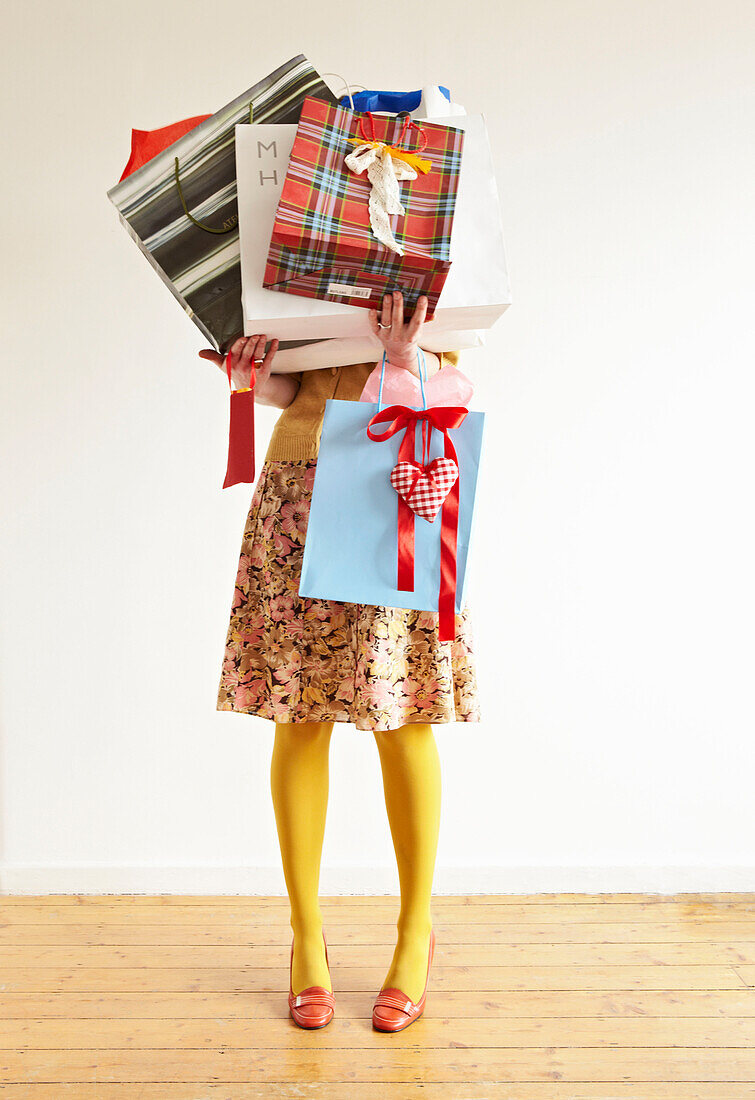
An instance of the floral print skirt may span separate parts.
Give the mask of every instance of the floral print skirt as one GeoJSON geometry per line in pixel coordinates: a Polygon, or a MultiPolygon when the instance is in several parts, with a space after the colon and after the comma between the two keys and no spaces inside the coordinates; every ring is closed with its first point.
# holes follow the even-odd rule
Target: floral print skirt
{"type": "Polygon", "coordinates": [[[472,634],[468,608],[456,615],[457,631],[454,641],[439,641],[437,612],[410,610],[299,597],[298,586],[317,459],[264,462],[255,488],[244,532],[218,692],[217,710],[247,713],[280,722],[332,721],[353,724],[358,730],[394,730],[408,723],[476,722],[480,721],[472,634]]]}

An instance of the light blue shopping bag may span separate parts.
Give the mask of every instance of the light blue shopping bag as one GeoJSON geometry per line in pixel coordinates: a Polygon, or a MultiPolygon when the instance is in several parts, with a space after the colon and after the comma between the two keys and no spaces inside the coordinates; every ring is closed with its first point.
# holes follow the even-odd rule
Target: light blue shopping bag
{"type": "MultiPolygon", "coordinates": [[[[441,574],[441,538],[442,512],[431,522],[417,515],[414,521],[414,591],[398,589],[397,554],[399,497],[390,480],[402,440],[401,431],[384,441],[374,442],[367,434],[368,423],[378,412],[388,416],[389,411],[410,407],[392,406],[386,411],[382,405],[384,355],[378,403],[329,399],[326,404],[303,557],[299,595],[355,603],[438,611],[441,574]]],[[[462,424],[447,431],[454,445],[459,468],[455,611],[462,611],[485,413],[466,412],[462,424]]],[[[444,455],[444,435],[437,429],[431,432],[428,455],[430,460],[444,455]]],[[[411,408],[427,410],[421,369],[422,405],[411,408]]]]}

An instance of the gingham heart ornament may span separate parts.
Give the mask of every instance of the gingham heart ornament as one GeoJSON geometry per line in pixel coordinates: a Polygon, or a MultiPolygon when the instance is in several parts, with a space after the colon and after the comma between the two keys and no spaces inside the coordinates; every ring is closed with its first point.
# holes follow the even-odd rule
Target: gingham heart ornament
{"type": "Polygon", "coordinates": [[[447,457],[437,457],[425,466],[407,461],[399,461],[392,471],[390,477],[391,484],[413,512],[430,522],[435,519],[449,493],[459,476],[458,464],[452,459],[447,457]]]}

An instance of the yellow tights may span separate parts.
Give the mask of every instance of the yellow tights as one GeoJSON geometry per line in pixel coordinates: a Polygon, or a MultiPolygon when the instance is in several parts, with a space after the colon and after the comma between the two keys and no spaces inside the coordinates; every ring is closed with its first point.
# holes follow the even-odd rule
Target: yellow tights
{"type": "MultiPolygon", "coordinates": [[[[432,725],[412,722],[394,731],[375,731],[381,766],[386,808],[397,861],[401,896],[397,942],[389,972],[380,988],[398,987],[416,1002],[421,996],[427,972],[431,918],[430,906],[440,820],[441,771],[432,725]]],[[[292,987],[295,994],[314,984],[331,989],[322,936],[322,915],[319,904],[319,877],[329,789],[329,749],[333,722],[276,723],[271,768],[271,788],[286,885],[290,903],[294,945],[292,987]]]]}

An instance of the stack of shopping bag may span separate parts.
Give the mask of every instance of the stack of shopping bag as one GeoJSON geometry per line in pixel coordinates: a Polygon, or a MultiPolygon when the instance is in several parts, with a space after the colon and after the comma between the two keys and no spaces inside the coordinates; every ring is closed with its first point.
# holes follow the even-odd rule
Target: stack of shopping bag
{"type": "MultiPolygon", "coordinates": [[[[218,111],[151,132],[133,131],[131,158],[118,184],[108,192],[127,230],[202,333],[225,357],[231,396],[228,466],[224,486],[254,480],[254,387],[233,391],[229,348],[238,336],[264,332],[287,346],[327,339],[371,336],[366,310],[379,306],[386,291],[401,290],[408,313],[425,294],[429,304],[422,345],[436,351],[478,345],[510,302],[497,187],[484,115],[467,115],[439,85],[409,93],[365,92],[337,99],[304,56],[297,56],[218,111]]],[[[314,597],[439,611],[441,640],[454,637],[454,616],[463,603],[484,416],[460,402],[427,403],[432,384],[420,365],[421,399],[382,404],[387,362],[382,358],[377,402],[327,401],[299,592],[314,597]]]]}
{"type": "MultiPolygon", "coordinates": [[[[264,332],[283,340],[370,336],[366,308],[374,307],[380,290],[401,289],[409,305],[429,285],[421,280],[427,272],[443,287],[433,296],[422,334],[428,351],[478,346],[511,301],[494,165],[484,115],[466,113],[446,97],[438,85],[413,93],[359,93],[341,100],[337,109],[305,101],[299,125],[238,125],[236,132],[244,332],[264,332]],[[411,118],[422,130],[407,129],[396,154],[413,154],[432,165],[429,172],[399,183],[400,199],[406,213],[387,216],[394,237],[407,246],[402,257],[372,234],[370,204],[373,191],[365,171],[358,173],[345,162],[357,152],[359,161],[373,152],[365,135],[372,123],[363,110],[374,112],[411,111],[411,118]]],[[[405,128],[394,113],[371,116],[381,135],[394,139],[405,128]]],[[[407,162],[392,154],[391,159],[400,172],[407,162]]]]}

